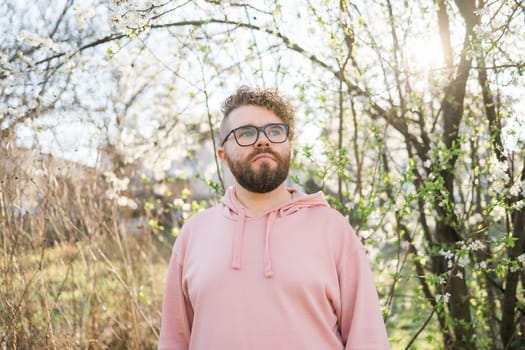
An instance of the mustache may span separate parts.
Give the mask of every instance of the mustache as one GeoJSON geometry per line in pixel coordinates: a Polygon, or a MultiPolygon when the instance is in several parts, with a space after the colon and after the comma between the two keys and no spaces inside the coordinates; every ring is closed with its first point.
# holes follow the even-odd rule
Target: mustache
{"type": "Polygon", "coordinates": [[[257,156],[261,154],[268,154],[272,155],[275,159],[279,160],[281,159],[280,155],[276,152],[268,148],[260,148],[262,149],[257,149],[251,154],[249,159],[251,160],[257,156]]]}

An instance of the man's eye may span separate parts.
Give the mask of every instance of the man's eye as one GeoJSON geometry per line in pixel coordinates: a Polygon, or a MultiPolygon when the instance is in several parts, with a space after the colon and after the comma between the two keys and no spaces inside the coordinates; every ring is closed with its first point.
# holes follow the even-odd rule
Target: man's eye
{"type": "Polygon", "coordinates": [[[255,131],[251,129],[241,129],[236,132],[237,137],[242,138],[249,138],[254,136],[255,135],[255,131]]]}
{"type": "Polygon", "coordinates": [[[284,130],[282,128],[278,127],[273,127],[275,128],[269,128],[267,131],[270,136],[279,136],[283,134],[284,134],[284,130]]]}

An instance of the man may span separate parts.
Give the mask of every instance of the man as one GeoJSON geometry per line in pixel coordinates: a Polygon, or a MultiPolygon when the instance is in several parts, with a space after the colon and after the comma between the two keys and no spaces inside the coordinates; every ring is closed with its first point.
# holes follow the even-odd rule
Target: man
{"type": "Polygon", "coordinates": [[[242,88],[226,100],[223,106],[224,119],[221,125],[221,141],[218,156],[230,169],[236,182],[226,193],[221,204],[195,215],[184,225],[175,244],[169,268],[163,304],[159,349],[194,350],[290,350],[389,349],[389,344],[370,267],[362,245],[345,218],[329,206],[321,193],[307,195],[284,185],[289,171],[291,142],[293,138],[293,112],[289,103],[271,90],[242,88]]]}

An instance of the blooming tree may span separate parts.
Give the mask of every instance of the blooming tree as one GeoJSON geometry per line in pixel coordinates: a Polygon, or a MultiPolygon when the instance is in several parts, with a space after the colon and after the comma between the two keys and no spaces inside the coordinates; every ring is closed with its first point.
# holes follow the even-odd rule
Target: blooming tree
{"type": "MultiPolygon", "coordinates": [[[[106,144],[116,145],[127,160],[140,160],[153,169],[170,172],[173,158],[191,158],[204,147],[214,154],[220,101],[240,84],[276,87],[297,105],[298,128],[292,179],[308,191],[324,189],[334,206],[346,215],[364,242],[373,261],[392,344],[401,348],[436,340],[449,349],[518,349],[524,341],[525,319],[524,291],[525,217],[524,96],[524,5],[518,1],[439,0],[427,3],[390,1],[292,1],[141,1],[83,2],[65,1],[45,7],[16,5],[14,1],[1,5],[7,15],[1,20],[12,25],[2,48],[2,133],[25,132],[37,140],[61,118],[80,118],[81,123],[91,125],[86,149],[106,144]],[[27,14],[15,21],[20,11],[27,14]]],[[[217,161],[194,166],[217,193],[225,184],[217,161]]]]}

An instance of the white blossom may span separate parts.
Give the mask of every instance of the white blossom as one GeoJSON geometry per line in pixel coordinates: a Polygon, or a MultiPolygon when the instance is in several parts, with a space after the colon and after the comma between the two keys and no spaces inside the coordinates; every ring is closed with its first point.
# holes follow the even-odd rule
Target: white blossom
{"type": "Polygon", "coordinates": [[[479,240],[475,240],[470,243],[469,244],[467,247],[468,250],[473,251],[483,250],[484,248],[484,244],[479,240]]]}
{"type": "Polygon", "coordinates": [[[448,260],[450,260],[454,258],[454,254],[450,251],[449,250],[441,249],[439,253],[441,255],[447,259],[448,260]]]}
{"type": "Polygon", "coordinates": [[[119,206],[125,206],[129,207],[134,210],[138,207],[136,202],[129,198],[124,196],[119,196],[117,202],[119,206]]]}
{"type": "Polygon", "coordinates": [[[77,8],[76,11],[76,17],[79,27],[80,28],[82,29],[87,28],[86,27],[88,23],[87,23],[91,18],[95,17],[96,13],[93,7],[85,7],[83,8],[77,8]]]}
{"type": "Polygon", "coordinates": [[[525,200],[521,200],[515,203],[513,203],[512,207],[512,211],[513,210],[517,211],[523,209],[525,206],[525,200]]]}
{"type": "Polygon", "coordinates": [[[490,174],[490,179],[494,181],[501,181],[505,182],[505,183],[509,181],[509,177],[507,172],[508,170],[508,162],[504,161],[500,161],[496,159],[492,161],[492,171],[490,174]]]}
{"type": "Polygon", "coordinates": [[[491,215],[494,219],[495,221],[499,221],[504,218],[506,213],[505,208],[499,205],[496,205],[492,210],[491,215]]]}
{"type": "Polygon", "coordinates": [[[107,198],[112,199],[116,199],[118,204],[122,206],[128,206],[134,209],[136,208],[136,204],[130,199],[119,195],[123,192],[127,190],[129,183],[129,178],[124,178],[120,179],[112,172],[104,172],[106,182],[110,185],[105,194],[107,198]]]}
{"type": "Polygon", "coordinates": [[[113,190],[117,193],[127,190],[130,181],[127,177],[120,179],[112,172],[105,172],[104,174],[106,178],[106,180],[111,186],[113,190]]]}
{"type": "Polygon", "coordinates": [[[18,40],[26,43],[34,47],[42,47],[49,50],[56,52],[58,51],[55,43],[49,38],[43,38],[36,33],[34,33],[26,30],[22,30],[18,33],[17,38],[18,40]]]}
{"type": "Polygon", "coordinates": [[[448,303],[451,295],[450,293],[446,292],[443,297],[444,302],[447,303],[448,303]]]}
{"type": "Polygon", "coordinates": [[[483,217],[480,213],[476,213],[471,216],[470,216],[468,220],[468,224],[471,226],[475,226],[479,224],[483,221],[483,217]]]}
{"type": "Polygon", "coordinates": [[[449,292],[447,292],[443,295],[441,294],[437,294],[435,298],[436,302],[440,302],[438,301],[443,300],[444,303],[448,303],[450,299],[450,295],[451,296],[449,292]]]}
{"type": "MultiPolygon", "coordinates": [[[[478,16],[486,16],[490,15],[490,7],[487,6],[476,10],[473,12],[478,16]]],[[[479,25],[476,27],[480,27],[479,25]]]]}
{"type": "Polygon", "coordinates": [[[182,208],[184,204],[184,202],[181,198],[177,198],[173,200],[173,204],[175,208],[182,208]]]}
{"type": "Polygon", "coordinates": [[[517,113],[510,117],[505,119],[505,124],[501,130],[502,134],[502,139],[504,148],[507,153],[513,152],[519,148],[520,142],[524,140],[525,136],[524,117],[521,113],[517,113]]]}
{"type": "Polygon", "coordinates": [[[486,261],[482,261],[477,264],[478,268],[485,270],[487,269],[487,263],[486,261]]]}
{"type": "Polygon", "coordinates": [[[458,264],[459,266],[464,267],[468,264],[470,260],[468,255],[464,255],[466,256],[461,256],[458,260],[458,264]]]}
{"type": "Polygon", "coordinates": [[[509,191],[510,195],[513,196],[518,196],[520,194],[521,190],[521,188],[520,183],[516,183],[512,185],[509,191]]]}
{"type": "Polygon", "coordinates": [[[403,196],[397,196],[396,201],[394,205],[394,211],[398,211],[402,209],[404,209],[403,208],[405,204],[405,200],[401,197],[403,196]]]}

